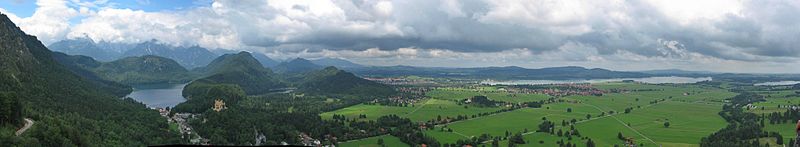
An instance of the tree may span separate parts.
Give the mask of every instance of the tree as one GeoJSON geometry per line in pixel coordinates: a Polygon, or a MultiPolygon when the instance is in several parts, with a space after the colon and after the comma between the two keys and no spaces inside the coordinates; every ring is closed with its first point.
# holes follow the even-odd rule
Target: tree
{"type": "Polygon", "coordinates": [[[15,126],[20,125],[22,118],[22,107],[19,99],[15,93],[7,92],[2,92],[4,93],[0,93],[0,124],[11,124],[15,126]]]}
{"type": "Polygon", "coordinates": [[[586,143],[586,146],[589,147],[595,147],[595,143],[590,139],[588,139],[586,143]]]}
{"type": "Polygon", "coordinates": [[[591,118],[591,114],[587,114],[586,117],[587,120],[591,118]]]}
{"type": "Polygon", "coordinates": [[[617,136],[618,138],[618,139],[622,140],[626,140],[625,139],[622,133],[620,131],[617,136]]]}
{"type": "Polygon", "coordinates": [[[523,138],[521,134],[519,133],[518,133],[514,135],[509,139],[509,143],[510,145],[513,141],[514,144],[524,144],[526,143],[523,138]]]}
{"type": "Polygon", "coordinates": [[[567,112],[572,112],[572,109],[571,108],[567,108],[567,112]]]}
{"type": "Polygon", "coordinates": [[[384,143],[384,142],[383,138],[379,138],[377,141],[377,144],[381,146],[385,146],[384,143]]]}
{"type": "Polygon", "coordinates": [[[783,137],[780,135],[775,136],[776,138],[776,144],[781,145],[783,144],[783,137]]]}
{"type": "Polygon", "coordinates": [[[499,141],[497,139],[493,139],[491,146],[494,147],[499,147],[499,141]]]}
{"type": "Polygon", "coordinates": [[[671,125],[670,124],[668,121],[664,123],[664,127],[667,128],[671,125]]]}

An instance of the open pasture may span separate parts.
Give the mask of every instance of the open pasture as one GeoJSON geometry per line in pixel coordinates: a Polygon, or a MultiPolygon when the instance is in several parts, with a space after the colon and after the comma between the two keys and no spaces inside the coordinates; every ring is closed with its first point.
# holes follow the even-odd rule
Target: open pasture
{"type": "Polygon", "coordinates": [[[375,120],[381,116],[394,114],[399,116],[408,118],[414,121],[426,121],[436,119],[440,116],[443,118],[449,117],[454,118],[460,115],[465,115],[469,116],[481,113],[493,112],[501,109],[502,108],[486,107],[479,107],[459,105],[454,102],[449,100],[431,99],[426,99],[413,106],[406,107],[374,105],[361,104],[333,111],[320,114],[321,117],[325,119],[330,119],[335,114],[344,115],[348,118],[357,118],[360,120],[375,120]],[[362,114],[366,114],[366,118],[359,118],[357,117],[362,114]]]}

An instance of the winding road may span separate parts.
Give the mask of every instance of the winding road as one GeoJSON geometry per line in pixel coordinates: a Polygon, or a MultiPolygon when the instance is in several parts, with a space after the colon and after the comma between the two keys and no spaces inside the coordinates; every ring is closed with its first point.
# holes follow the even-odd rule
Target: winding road
{"type": "Polygon", "coordinates": [[[29,129],[34,123],[33,119],[27,118],[23,119],[25,120],[25,125],[14,133],[16,134],[14,135],[18,136],[20,135],[29,129]]]}

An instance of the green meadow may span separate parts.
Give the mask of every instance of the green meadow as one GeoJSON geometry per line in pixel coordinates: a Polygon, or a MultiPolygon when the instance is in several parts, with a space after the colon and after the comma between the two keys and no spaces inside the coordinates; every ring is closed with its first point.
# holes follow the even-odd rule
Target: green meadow
{"type": "Polygon", "coordinates": [[[443,118],[449,117],[453,118],[459,115],[476,115],[480,113],[493,112],[501,109],[502,108],[481,107],[477,107],[458,105],[455,101],[436,99],[427,99],[419,102],[413,106],[404,107],[373,105],[361,104],[321,114],[321,118],[330,119],[335,114],[343,115],[349,118],[358,118],[359,115],[364,114],[368,117],[364,118],[359,118],[359,120],[374,120],[381,116],[394,114],[402,117],[406,117],[414,121],[425,121],[435,119],[440,116],[443,118]]]}
{"type": "Polygon", "coordinates": [[[427,95],[433,98],[439,99],[454,100],[461,100],[480,95],[486,96],[492,100],[508,102],[516,103],[523,102],[528,102],[545,100],[551,97],[544,94],[513,94],[506,92],[497,90],[496,88],[479,87],[475,89],[451,88],[439,88],[427,93],[427,95]]]}
{"type": "MultiPolygon", "coordinates": [[[[561,140],[582,146],[586,143],[585,137],[591,138],[597,146],[607,146],[622,145],[624,141],[617,138],[617,134],[621,133],[626,137],[630,137],[638,144],[649,146],[698,146],[700,139],[726,126],[726,122],[717,113],[721,111],[723,100],[736,95],[723,89],[690,85],[656,85],[614,82],[594,84],[598,89],[623,89],[629,91],[620,93],[608,93],[602,96],[570,96],[558,98],[565,101],[545,104],[540,108],[526,108],[439,125],[424,132],[442,143],[455,143],[456,141],[486,134],[504,137],[507,131],[511,134],[522,133],[526,143],[519,146],[556,146],[556,142],[561,140]],[[567,131],[571,126],[561,126],[562,120],[568,122],[574,118],[577,122],[574,126],[582,136],[570,139],[543,132],[535,132],[543,121],[543,117],[556,123],[555,130],[567,131]],[[663,125],[669,121],[669,128],[663,125]],[[625,109],[630,109],[630,113],[625,113],[625,109]]],[[[367,114],[366,120],[371,120],[383,115],[394,114],[417,121],[433,119],[438,115],[445,116],[468,115],[494,111],[501,108],[481,108],[473,107],[465,108],[452,101],[483,94],[494,100],[512,102],[520,102],[544,100],[550,96],[537,94],[525,95],[514,95],[492,88],[482,87],[474,89],[452,88],[440,88],[428,93],[429,98],[412,107],[401,107],[370,105],[361,104],[321,114],[322,118],[328,118],[333,114],[342,114],[352,118],[356,117],[360,114],[367,114]]],[[[769,125],[764,130],[777,129],[786,126],[776,125],[769,125]]],[[[786,101],[776,98],[764,105],[786,101]]],[[[506,146],[508,140],[500,140],[501,146],[506,146]]],[[[800,103],[800,100],[794,100],[790,103],[800,103]]],[[[492,143],[486,142],[487,147],[492,143]]]]}
{"type": "Polygon", "coordinates": [[[380,136],[372,137],[368,138],[339,143],[339,146],[346,147],[380,147],[382,146],[378,144],[378,140],[381,139],[383,140],[383,144],[387,147],[408,147],[410,146],[402,142],[399,138],[389,135],[382,135],[380,136]]]}

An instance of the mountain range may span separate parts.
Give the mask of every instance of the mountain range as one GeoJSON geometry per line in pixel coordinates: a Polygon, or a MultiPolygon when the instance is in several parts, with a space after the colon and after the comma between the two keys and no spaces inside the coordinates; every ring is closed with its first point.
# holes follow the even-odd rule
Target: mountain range
{"type": "Polygon", "coordinates": [[[96,61],[90,57],[79,55],[68,55],[58,52],[54,52],[53,57],[59,63],[67,67],[76,74],[81,75],[90,79],[99,79],[117,82],[124,84],[141,84],[164,83],[182,83],[187,82],[195,76],[172,59],[151,55],[147,55],[136,57],[127,57],[122,59],[106,62],[96,61]]]}
{"type": "MultiPolygon", "coordinates": [[[[466,68],[395,66],[367,66],[354,63],[344,59],[334,58],[322,58],[311,60],[299,58],[283,61],[274,60],[261,53],[250,53],[263,66],[272,69],[275,73],[286,74],[295,74],[318,70],[331,66],[354,73],[361,76],[384,77],[414,75],[420,76],[483,79],[491,78],[500,80],[517,79],[549,79],[553,80],[564,79],[593,79],[616,78],[633,78],[659,76],[675,76],[706,77],[722,74],[713,72],[697,71],[688,71],[673,69],[641,71],[614,71],[598,68],[586,68],[574,66],[531,69],[514,66],[498,67],[478,67],[466,68]]],[[[217,49],[211,50],[197,46],[185,47],[177,47],[162,43],[157,40],[152,40],[136,44],[110,43],[104,41],[96,42],[87,38],[78,38],[59,41],[50,45],[50,49],[73,55],[85,55],[100,61],[111,61],[128,57],[134,57],[146,55],[154,55],[168,58],[174,60],[186,69],[202,68],[212,62],[215,58],[225,54],[235,54],[239,51],[223,49],[217,49]]]]}
{"type": "Polygon", "coordinates": [[[279,73],[290,74],[294,74],[303,73],[315,70],[323,69],[325,67],[320,65],[315,64],[310,61],[306,59],[300,58],[296,58],[294,59],[289,61],[283,62],[273,67],[272,67],[275,71],[279,73]]]}
{"type": "MultiPolygon", "coordinates": [[[[96,60],[106,62],[121,59],[127,57],[135,57],[147,55],[154,55],[169,58],[176,61],[185,68],[190,69],[205,66],[220,55],[239,52],[231,50],[221,49],[210,50],[202,47],[196,46],[182,47],[184,46],[175,46],[163,43],[155,39],[139,43],[111,43],[104,41],[97,42],[87,37],[79,38],[62,40],[51,44],[48,48],[54,51],[62,52],[71,55],[82,55],[94,58],[96,60]]],[[[278,62],[262,54],[256,54],[257,59],[265,65],[270,66],[277,65],[278,62]]]]}

